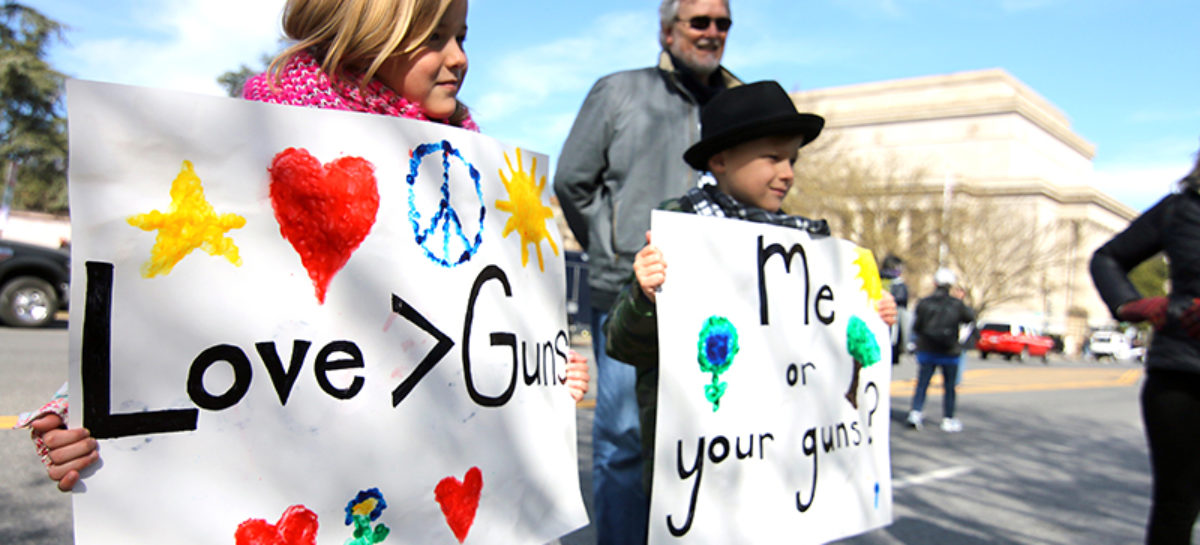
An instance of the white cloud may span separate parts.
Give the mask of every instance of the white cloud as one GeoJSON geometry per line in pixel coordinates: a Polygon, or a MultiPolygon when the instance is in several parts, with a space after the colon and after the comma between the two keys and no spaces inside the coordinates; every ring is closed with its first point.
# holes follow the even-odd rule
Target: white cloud
{"type": "Polygon", "coordinates": [[[1171,110],[1151,109],[1139,110],[1132,113],[1129,118],[1133,123],[1161,123],[1165,122],[1176,123],[1183,121],[1194,120],[1200,119],[1200,109],[1171,110]]]}
{"type": "Polygon", "coordinates": [[[1113,197],[1141,213],[1174,189],[1177,181],[1187,174],[1192,165],[1185,163],[1166,165],[1115,165],[1096,170],[1090,185],[1113,197]]]}
{"type": "Polygon", "coordinates": [[[656,62],[659,49],[655,20],[640,12],[609,14],[601,17],[570,37],[517,49],[507,49],[494,54],[470,50],[472,68],[466,84],[464,96],[485,133],[510,143],[551,155],[551,173],[554,161],[568,133],[586,93],[598,78],[618,70],[648,66],[656,62]]]}
{"type": "MultiPolygon", "coordinates": [[[[603,16],[576,36],[516,50],[493,57],[482,56],[481,62],[486,63],[480,70],[472,69],[472,75],[482,72],[473,82],[469,76],[468,87],[486,89],[471,102],[473,109],[484,123],[518,118],[532,110],[544,107],[549,100],[566,96],[581,97],[598,77],[618,69],[653,63],[658,48],[655,36],[655,24],[642,13],[617,13],[603,16]]],[[[579,106],[576,100],[572,108],[579,106]]]]}
{"type": "Polygon", "coordinates": [[[224,72],[238,68],[241,64],[256,65],[261,54],[275,52],[280,35],[279,19],[283,1],[205,0],[156,3],[153,10],[139,11],[140,15],[127,22],[138,27],[139,33],[127,37],[102,39],[85,37],[72,39],[72,47],[62,52],[62,67],[68,74],[80,78],[212,94],[223,94],[215,79],[224,72]]]}
{"type": "Polygon", "coordinates": [[[781,37],[766,35],[755,35],[750,42],[740,42],[727,47],[722,63],[736,74],[767,69],[772,72],[771,77],[782,77],[787,73],[780,68],[796,66],[809,66],[824,63],[833,63],[839,59],[850,59],[855,53],[853,45],[838,44],[834,45],[823,44],[816,40],[808,40],[797,37],[781,37]]]}

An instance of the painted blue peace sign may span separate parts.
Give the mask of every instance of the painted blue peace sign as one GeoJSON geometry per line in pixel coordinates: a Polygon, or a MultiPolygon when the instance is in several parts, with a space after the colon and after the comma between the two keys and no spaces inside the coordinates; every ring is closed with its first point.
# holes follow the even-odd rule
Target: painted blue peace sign
{"type": "Polygon", "coordinates": [[[410,158],[410,171],[406,179],[409,189],[409,218],[414,230],[415,241],[420,245],[429,259],[447,268],[454,267],[471,259],[478,250],[482,243],[486,207],[483,203],[482,189],[479,172],[448,140],[418,145],[413,151],[410,158]],[[479,205],[478,227],[472,239],[464,230],[459,214],[450,204],[450,169],[452,157],[466,167],[473,182],[479,205]],[[442,159],[442,182],[440,190],[441,196],[437,211],[431,216],[427,225],[422,225],[422,213],[417,209],[415,188],[419,169],[424,157],[441,151],[442,159]],[[439,248],[434,235],[440,232],[441,243],[439,248]]]}

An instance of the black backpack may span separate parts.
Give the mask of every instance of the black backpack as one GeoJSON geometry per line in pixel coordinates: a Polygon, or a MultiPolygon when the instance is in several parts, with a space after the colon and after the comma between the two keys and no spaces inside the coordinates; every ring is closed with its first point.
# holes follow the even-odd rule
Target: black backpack
{"type": "Polygon", "coordinates": [[[918,321],[916,329],[917,334],[932,346],[947,351],[953,351],[959,344],[959,331],[961,314],[955,299],[948,296],[934,296],[921,301],[918,306],[918,321]]]}

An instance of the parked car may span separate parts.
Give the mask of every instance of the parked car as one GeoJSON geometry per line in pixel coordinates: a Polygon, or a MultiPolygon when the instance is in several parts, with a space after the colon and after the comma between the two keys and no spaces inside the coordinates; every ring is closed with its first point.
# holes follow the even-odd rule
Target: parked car
{"type": "Polygon", "coordinates": [[[1088,343],[1088,353],[1098,360],[1106,358],[1115,361],[1122,361],[1132,359],[1135,355],[1128,338],[1119,332],[1113,331],[1096,331],[1091,336],[1088,343]]]}
{"type": "Polygon", "coordinates": [[[69,251],[8,240],[0,240],[0,323],[15,327],[38,327],[50,324],[59,310],[66,309],[69,297],[70,263],[69,251]]]}
{"type": "Polygon", "coordinates": [[[1003,354],[1006,359],[1016,358],[1021,362],[1032,356],[1041,357],[1044,362],[1048,360],[1048,354],[1055,344],[1052,338],[1039,334],[1031,327],[1017,322],[1001,321],[997,320],[982,323],[978,328],[978,339],[975,345],[981,357],[986,359],[992,353],[1003,354]]]}

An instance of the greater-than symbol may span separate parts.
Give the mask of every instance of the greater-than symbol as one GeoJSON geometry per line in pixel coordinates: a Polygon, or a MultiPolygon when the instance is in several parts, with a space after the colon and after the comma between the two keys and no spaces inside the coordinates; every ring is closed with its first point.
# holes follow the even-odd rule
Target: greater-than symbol
{"type": "Polygon", "coordinates": [[[394,312],[412,323],[422,330],[430,334],[437,342],[433,348],[421,361],[413,372],[393,391],[392,396],[393,407],[398,406],[411,392],[423,377],[430,372],[437,363],[448,353],[455,343],[445,334],[438,329],[414,308],[393,293],[392,298],[392,306],[394,312]]]}

